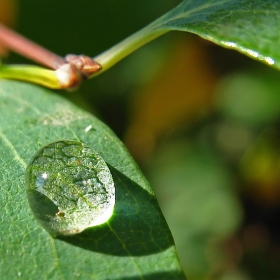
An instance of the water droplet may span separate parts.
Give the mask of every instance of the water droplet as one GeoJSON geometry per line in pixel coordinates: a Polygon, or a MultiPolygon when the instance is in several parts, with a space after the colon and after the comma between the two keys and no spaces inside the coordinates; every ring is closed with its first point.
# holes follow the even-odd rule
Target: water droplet
{"type": "Polygon", "coordinates": [[[99,154],[83,143],[76,141],[58,141],[48,145],[37,152],[27,167],[26,178],[27,193],[30,206],[35,216],[43,227],[53,236],[62,235],[71,235],[79,233],[89,227],[95,226],[104,223],[111,217],[115,202],[115,190],[113,180],[109,168],[99,154]]]}

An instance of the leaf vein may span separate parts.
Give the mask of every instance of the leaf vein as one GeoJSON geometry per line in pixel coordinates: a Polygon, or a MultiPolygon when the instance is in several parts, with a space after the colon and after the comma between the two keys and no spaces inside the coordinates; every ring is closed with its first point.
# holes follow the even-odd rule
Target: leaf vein
{"type": "Polygon", "coordinates": [[[17,151],[14,146],[5,135],[0,129],[0,138],[2,138],[3,142],[8,146],[13,154],[16,161],[20,163],[23,167],[24,168],[25,168],[27,167],[27,163],[20,157],[17,151]]]}

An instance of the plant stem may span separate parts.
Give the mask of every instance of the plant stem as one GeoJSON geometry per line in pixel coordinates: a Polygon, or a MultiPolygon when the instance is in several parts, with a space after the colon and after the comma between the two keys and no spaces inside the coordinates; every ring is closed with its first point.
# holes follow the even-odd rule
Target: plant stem
{"type": "Polygon", "coordinates": [[[106,51],[95,57],[94,60],[98,62],[103,67],[96,75],[102,73],[110,68],[125,57],[132,53],[134,51],[147,43],[164,34],[170,30],[162,29],[158,29],[154,28],[157,21],[142,29],[114,46],[106,51]]]}
{"type": "Polygon", "coordinates": [[[65,59],[51,52],[37,44],[20,35],[1,24],[0,25],[0,43],[14,51],[46,66],[54,70],[52,71],[38,67],[28,66],[1,66],[0,78],[13,79],[17,79],[37,83],[52,88],[75,88],[85,79],[92,75],[101,69],[101,66],[91,58],[83,55],[67,55],[65,59]]]}
{"type": "Polygon", "coordinates": [[[1,24],[0,25],[0,43],[4,45],[8,48],[28,58],[48,67],[55,70],[62,65],[66,63],[65,59],[51,52],[37,44],[32,42],[20,35],[1,24]]]}
{"type": "Polygon", "coordinates": [[[38,84],[54,89],[58,89],[62,88],[61,85],[58,80],[57,76],[56,71],[46,69],[41,67],[28,65],[1,65],[0,70],[0,78],[9,79],[15,79],[38,84]]]}
{"type": "Polygon", "coordinates": [[[1,66],[0,78],[17,79],[37,83],[52,88],[60,88],[75,87],[81,82],[83,78],[91,78],[107,70],[131,53],[147,43],[168,32],[168,29],[158,28],[158,24],[166,15],[164,16],[119,43],[96,57],[93,60],[85,56],[68,55],[65,59],[55,54],[32,42],[22,36],[0,24],[0,43],[5,45],[12,50],[57,71],[52,71],[38,67],[30,66],[1,66]],[[69,67],[65,68],[66,63],[69,67]],[[54,77],[59,80],[58,83],[54,77]]]}

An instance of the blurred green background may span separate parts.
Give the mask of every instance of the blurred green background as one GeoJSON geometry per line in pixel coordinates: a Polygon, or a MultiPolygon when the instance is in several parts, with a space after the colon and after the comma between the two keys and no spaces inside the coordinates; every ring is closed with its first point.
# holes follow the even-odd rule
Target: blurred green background
{"type": "MultiPolygon", "coordinates": [[[[110,126],[125,143],[147,177],[155,191],[164,214],[173,234],[182,266],[189,280],[211,279],[228,280],[280,280],[280,227],[279,223],[280,209],[280,73],[246,57],[236,52],[221,48],[188,33],[172,32],[142,48],[102,75],[84,83],[77,92],[56,91],[96,115],[110,126]]],[[[0,0],[0,19],[13,27],[22,34],[60,55],[71,53],[95,56],[149,23],[180,2],[175,0],[143,0],[139,1],[115,0],[85,0],[81,2],[70,0],[28,0],[22,1],[0,0]]],[[[5,63],[31,63],[16,54],[11,54],[5,59],[5,63]]]]}

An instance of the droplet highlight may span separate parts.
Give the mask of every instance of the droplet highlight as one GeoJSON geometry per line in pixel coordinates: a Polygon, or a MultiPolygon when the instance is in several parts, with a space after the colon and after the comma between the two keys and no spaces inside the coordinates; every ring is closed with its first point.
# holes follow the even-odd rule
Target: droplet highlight
{"type": "Polygon", "coordinates": [[[99,225],[106,222],[112,215],[115,203],[115,189],[113,179],[110,171],[107,165],[99,154],[83,143],[76,141],[57,141],[46,146],[36,153],[29,164],[26,171],[26,180],[27,194],[30,206],[35,216],[41,225],[53,236],[62,235],[71,235],[79,233],[88,228],[99,225]]]}

